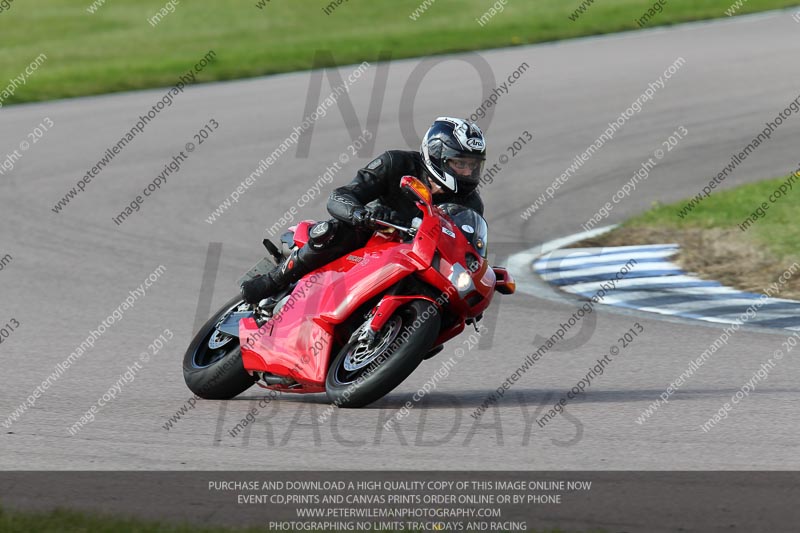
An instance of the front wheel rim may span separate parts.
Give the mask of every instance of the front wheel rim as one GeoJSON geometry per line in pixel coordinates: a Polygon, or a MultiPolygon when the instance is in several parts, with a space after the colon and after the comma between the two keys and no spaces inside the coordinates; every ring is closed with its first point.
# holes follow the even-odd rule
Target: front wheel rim
{"type": "MultiPolygon", "coordinates": [[[[192,366],[199,369],[206,368],[214,364],[228,356],[238,348],[238,339],[221,332],[215,327],[213,331],[199,344],[192,357],[192,366]]],[[[240,306],[241,302],[231,307],[222,314],[220,320],[223,320],[240,306]]]]}
{"type": "Polygon", "coordinates": [[[209,367],[232,354],[238,347],[238,343],[231,344],[226,342],[221,348],[216,349],[212,349],[208,347],[207,343],[203,343],[195,352],[192,361],[192,365],[196,368],[200,369],[209,367]]]}
{"type": "Polygon", "coordinates": [[[208,348],[212,350],[216,350],[223,347],[235,338],[227,334],[223,333],[218,329],[215,329],[207,343],[208,348]]]}
{"type": "Polygon", "coordinates": [[[383,356],[392,354],[390,349],[402,330],[403,320],[398,316],[393,316],[381,330],[377,339],[370,343],[358,342],[350,346],[337,371],[337,382],[346,385],[356,381],[383,356]]]}

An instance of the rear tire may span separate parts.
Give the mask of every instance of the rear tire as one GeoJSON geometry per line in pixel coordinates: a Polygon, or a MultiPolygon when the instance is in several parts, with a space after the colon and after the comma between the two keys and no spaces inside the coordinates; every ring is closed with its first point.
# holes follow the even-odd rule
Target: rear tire
{"type": "Polygon", "coordinates": [[[190,344],[185,354],[183,362],[183,372],[185,381],[189,389],[197,396],[204,399],[230,399],[240,394],[252,386],[256,379],[245,370],[243,366],[239,338],[223,336],[217,338],[224,344],[216,348],[210,348],[209,343],[216,331],[216,324],[226,314],[243,303],[241,297],[235,297],[228,302],[202,326],[190,344]]]}
{"type": "Polygon", "coordinates": [[[429,301],[417,300],[399,308],[377,335],[374,348],[366,350],[364,344],[354,340],[343,347],[335,358],[327,374],[326,391],[329,400],[340,408],[355,408],[365,406],[383,397],[405,380],[417,367],[431,349],[440,331],[441,319],[436,307],[429,301]]]}

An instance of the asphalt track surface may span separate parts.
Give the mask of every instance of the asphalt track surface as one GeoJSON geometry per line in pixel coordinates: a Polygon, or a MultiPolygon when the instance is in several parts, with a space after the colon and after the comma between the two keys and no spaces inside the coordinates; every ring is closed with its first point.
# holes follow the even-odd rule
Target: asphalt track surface
{"type": "MultiPolygon", "coordinates": [[[[244,436],[227,434],[265,394],[256,387],[231,402],[201,401],[168,431],[162,426],[191,397],[181,375],[181,357],[192,335],[210,242],[223,243],[210,312],[236,293],[235,280],[260,257],[264,228],[273,224],[351,143],[342,114],[335,108],[317,122],[306,159],[288,151],[213,225],[204,220],[303,119],[309,72],[190,87],[58,215],[50,209],[165,91],[159,90],[3,108],[0,153],[11,153],[46,116],[56,124],[0,181],[3,199],[0,252],[14,257],[0,272],[3,325],[14,317],[21,325],[0,347],[3,372],[0,411],[3,420],[160,264],[167,268],[156,284],[10,428],[2,428],[1,469],[258,469],[598,469],[797,469],[800,463],[797,451],[798,351],[787,357],[719,424],[707,433],[699,428],[780,348],[785,335],[743,329],[642,426],[634,419],[722,332],[720,327],[600,309],[595,324],[544,357],[477,421],[470,414],[532,353],[536,336],[548,337],[578,309],[578,302],[552,295],[504,297],[478,349],[471,350],[394,431],[381,427],[464,343],[465,333],[381,402],[362,410],[339,410],[325,424],[314,421],[328,407],[323,395],[286,396],[264,408],[244,436]],[[112,221],[211,117],[221,125],[154,197],[119,227],[112,221]],[[578,382],[636,321],[645,330],[563,414],[541,429],[534,420],[578,382]],[[167,327],[175,337],[74,437],[67,431],[167,327]]],[[[481,53],[499,83],[524,61],[532,67],[499,101],[487,130],[493,160],[527,129],[536,138],[483,190],[494,252],[506,254],[576,232],[677,127],[690,132],[628,199],[616,206],[607,222],[618,222],[647,208],[654,201],[670,202],[694,194],[798,94],[796,66],[800,47],[800,28],[786,11],[739,19],[481,53]],[[687,63],[529,222],[519,214],[679,56],[687,63]]],[[[412,148],[400,131],[404,121],[421,133],[435,115],[469,115],[481,104],[483,87],[469,56],[447,56],[423,80],[412,108],[400,106],[402,92],[419,60],[391,62],[374,151],[349,161],[333,180],[341,184],[383,148],[412,148]]],[[[796,168],[800,118],[792,117],[740,167],[722,188],[787,173],[796,168]]],[[[350,95],[363,128],[377,72],[374,66],[353,86],[350,95]]],[[[323,217],[329,186],[299,214],[309,218],[323,217]]]]}

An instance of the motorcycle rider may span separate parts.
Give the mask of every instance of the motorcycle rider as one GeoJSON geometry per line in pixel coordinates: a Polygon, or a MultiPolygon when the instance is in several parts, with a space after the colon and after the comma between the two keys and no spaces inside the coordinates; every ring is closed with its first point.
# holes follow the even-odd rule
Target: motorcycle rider
{"type": "Polygon", "coordinates": [[[423,137],[420,151],[389,150],[359,170],[350,184],[335,189],[330,195],[327,207],[332,219],[316,223],[309,231],[309,240],[306,246],[295,248],[287,259],[268,274],[249,280],[242,284],[241,290],[244,301],[254,304],[281,291],[310,272],[352,251],[364,246],[375,230],[381,227],[374,222],[380,220],[406,225],[419,213],[416,205],[403,194],[400,188],[400,181],[403,176],[409,175],[420,178],[432,191],[435,204],[452,203],[463,205],[483,214],[483,205],[478,189],[485,159],[486,143],[482,132],[476,124],[459,118],[438,117],[423,137]]]}

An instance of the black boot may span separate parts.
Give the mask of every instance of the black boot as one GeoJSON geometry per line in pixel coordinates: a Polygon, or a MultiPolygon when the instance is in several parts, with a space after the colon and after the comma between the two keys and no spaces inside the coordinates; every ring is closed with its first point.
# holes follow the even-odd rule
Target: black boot
{"type": "Polygon", "coordinates": [[[271,273],[257,277],[244,282],[241,287],[241,293],[245,302],[252,304],[256,304],[262,300],[277,292],[277,285],[272,278],[271,273]]]}
{"type": "Polygon", "coordinates": [[[295,282],[307,273],[298,257],[301,249],[295,249],[285,261],[266,275],[257,277],[251,280],[244,282],[241,287],[242,296],[247,303],[256,304],[264,299],[277,294],[286,288],[290,284],[295,282]]]}

